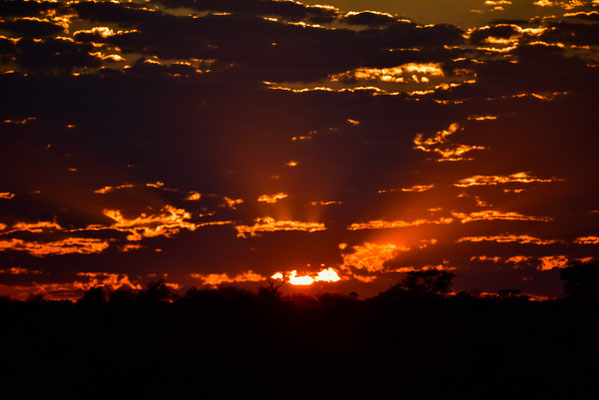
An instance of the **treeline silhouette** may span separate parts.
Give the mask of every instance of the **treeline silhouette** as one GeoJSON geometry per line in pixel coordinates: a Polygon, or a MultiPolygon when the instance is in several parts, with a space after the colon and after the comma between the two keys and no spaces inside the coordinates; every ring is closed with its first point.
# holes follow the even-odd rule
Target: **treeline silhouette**
{"type": "Polygon", "coordinates": [[[356,398],[373,399],[400,398],[476,399],[487,398],[536,398],[594,399],[599,392],[599,347],[598,342],[599,262],[575,263],[559,272],[565,288],[562,298],[539,302],[508,288],[490,297],[468,292],[451,294],[452,273],[445,271],[416,271],[377,296],[362,300],[354,294],[284,295],[273,281],[255,293],[235,287],[189,290],[184,296],[177,295],[162,281],[151,282],[143,291],[91,289],[76,303],[34,297],[24,302],[4,298],[0,299],[2,344],[0,377],[5,398],[70,397],[125,399],[163,398],[168,399],[356,398]]]}

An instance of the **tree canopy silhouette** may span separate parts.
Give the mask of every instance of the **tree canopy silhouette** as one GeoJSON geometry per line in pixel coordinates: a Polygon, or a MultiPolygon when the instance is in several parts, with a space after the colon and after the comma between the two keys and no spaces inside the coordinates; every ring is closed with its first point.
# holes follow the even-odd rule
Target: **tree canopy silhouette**
{"type": "Polygon", "coordinates": [[[571,297],[582,298],[599,298],[599,261],[595,261],[585,262],[575,261],[570,263],[569,267],[560,270],[560,278],[563,282],[564,288],[564,295],[571,297]]]}
{"type": "Polygon", "coordinates": [[[390,287],[384,294],[391,295],[395,297],[433,298],[440,298],[450,294],[452,287],[452,280],[456,275],[448,271],[436,270],[423,270],[421,271],[414,271],[408,272],[405,278],[398,283],[390,287]]]}

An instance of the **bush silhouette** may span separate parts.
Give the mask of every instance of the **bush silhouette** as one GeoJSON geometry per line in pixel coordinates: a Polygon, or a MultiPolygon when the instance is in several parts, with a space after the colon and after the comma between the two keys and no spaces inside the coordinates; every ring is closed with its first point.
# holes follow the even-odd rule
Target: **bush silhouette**
{"type": "Polygon", "coordinates": [[[423,271],[412,271],[408,273],[404,279],[397,284],[390,287],[387,291],[381,294],[390,295],[394,297],[425,298],[440,298],[444,297],[450,293],[452,288],[451,280],[457,275],[450,272],[439,270],[425,270],[423,271]]]}
{"type": "Polygon", "coordinates": [[[579,261],[570,263],[569,267],[560,270],[560,278],[563,282],[564,288],[564,295],[566,296],[578,298],[599,298],[599,261],[593,261],[584,263],[579,261]]]}

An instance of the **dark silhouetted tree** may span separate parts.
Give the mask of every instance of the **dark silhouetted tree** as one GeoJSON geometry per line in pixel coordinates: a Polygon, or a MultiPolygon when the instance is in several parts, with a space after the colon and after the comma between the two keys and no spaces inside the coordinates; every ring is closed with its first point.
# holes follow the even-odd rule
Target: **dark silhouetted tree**
{"type": "Polygon", "coordinates": [[[108,295],[110,303],[115,305],[122,306],[129,305],[133,303],[135,299],[135,293],[130,289],[122,287],[113,291],[108,295]]]}
{"type": "Polygon", "coordinates": [[[571,297],[582,298],[599,298],[599,261],[593,261],[584,263],[579,261],[575,261],[570,263],[568,267],[560,270],[560,278],[563,282],[564,288],[564,295],[571,297]]]}
{"type": "Polygon", "coordinates": [[[286,276],[283,276],[280,280],[276,280],[272,278],[267,278],[267,286],[264,286],[259,289],[259,295],[266,297],[278,298],[280,295],[279,289],[284,285],[286,280],[286,276]]]}
{"type": "Polygon", "coordinates": [[[156,303],[162,302],[166,302],[174,300],[176,296],[171,289],[166,283],[164,279],[159,279],[161,280],[150,282],[148,283],[146,289],[139,294],[139,299],[145,302],[156,303]]]}
{"type": "Polygon", "coordinates": [[[96,286],[98,287],[93,287],[88,290],[77,302],[78,305],[87,306],[93,307],[100,306],[106,303],[106,294],[103,286],[96,286]]]}
{"type": "Polygon", "coordinates": [[[448,271],[436,270],[426,270],[424,271],[412,271],[408,273],[404,279],[397,284],[393,286],[383,294],[399,297],[432,298],[438,298],[443,297],[450,293],[452,286],[451,281],[456,275],[448,271]]]}

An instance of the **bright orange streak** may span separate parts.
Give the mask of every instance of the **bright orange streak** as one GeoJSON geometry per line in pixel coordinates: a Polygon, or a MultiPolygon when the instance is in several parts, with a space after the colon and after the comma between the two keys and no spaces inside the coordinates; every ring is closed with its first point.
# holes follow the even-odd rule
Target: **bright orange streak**
{"type": "Polygon", "coordinates": [[[332,268],[321,269],[316,275],[307,275],[297,276],[297,270],[293,270],[288,273],[277,272],[271,276],[271,279],[280,280],[287,280],[291,285],[298,286],[306,286],[311,285],[315,282],[326,282],[331,283],[340,281],[341,279],[336,271],[332,268]]]}
{"type": "Polygon", "coordinates": [[[314,278],[311,277],[306,275],[302,276],[297,276],[297,270],[292,270],[288,278],[289,283],[293,285],[303,286],[306,285],[310,285],[314,282],[314,278]]]}
{"type": "Polygon", "coordinates": [[[336,282],[340,280],[342,280],[341,279],[337,273],[333,268],[329,268],[323,270],[319,272],[315,278],[315,281],[330,282],[336,282]]]}

